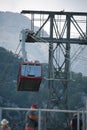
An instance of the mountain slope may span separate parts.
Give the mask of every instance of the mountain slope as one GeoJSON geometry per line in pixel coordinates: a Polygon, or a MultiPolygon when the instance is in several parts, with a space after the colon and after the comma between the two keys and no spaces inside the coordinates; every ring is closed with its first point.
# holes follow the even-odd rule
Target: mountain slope
{"type": "MultiPolygon", "coordinates": [[[[28,17],[27,17],[23,15],[18,13],[8,12],[0,12],[0,30],[1,28],[0,35],[0,46],[5,48],[13,52],[15,52],[17,48],[18,44],[19,46],[20,37],[20,33],[22,29],[31,29],[31,22],[28,17]]],[[[38,60],[42,62],[42,61],[44,62],[46,61],[47,63],[47,57],[46,59],[47,55],[48,47],[43,44],[43,45],[39,43],[40,44],[36,43],[35,45],[33,44],[29,44],[29,47],[28,44],[26,48],[28,48],[27,51],[29,52],[28,55],[30,60],[38,60]],[[42,57],[43,54],[43,59],[42,57]]],[[[21,49],[21,45],[20,48],[18,51],[21,49]]],[[[35,27],[36,29],[39,27],[35,27]]],[[[21,56],[21,53],[20,54],[21,56]]]]}
{"type": "Polygon", "coordinates": [[[17,13],[7,12],[0,12],[0,30],[1,28],[0,35],[0,40],[1,38],[0,42],[0,46],[1,45],[7,49],[14,51],[16,48],[19,42],[19,35],[21,30],[25,28],[29,28],[30,26],[30,20],[26,17],[22,15],[17,13]]]}

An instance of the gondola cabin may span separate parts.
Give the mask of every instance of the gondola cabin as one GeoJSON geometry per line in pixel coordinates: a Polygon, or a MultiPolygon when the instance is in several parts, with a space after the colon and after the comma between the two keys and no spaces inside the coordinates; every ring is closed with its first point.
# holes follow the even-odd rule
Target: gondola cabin
{"type": "Polygon", "coordinates": [[[42,65],[40,63],[34,62],[36,63],[28,62],[24,62],[20,64],[19,73],[18,75],[17,88],[18,91],[38,91],[39,90],[42,78],[42,65]]]}

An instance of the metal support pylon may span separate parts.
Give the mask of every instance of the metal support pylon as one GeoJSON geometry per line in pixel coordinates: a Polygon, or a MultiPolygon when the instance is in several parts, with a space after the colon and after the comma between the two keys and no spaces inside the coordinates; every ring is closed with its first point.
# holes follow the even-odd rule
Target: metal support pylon
{"type": "MultiPolygon", "coordinates": [[[[20,13],[27,14],[29,16],[33,14],[33,18],[33,19],[30,20],[33,21],[33,30],[35,30],[34,34],[32,36],[28,35],[27,34],[26,42],[31,42],[30,40],[31,38],[33,42],[44,42],[45,44],[49,43],[49,51],[48,70],[48,78],[47,76],[48,83],[49,97],[48,101],[47,108],[52,108],[56,107],[62,109],[69,109],[68,98],[68,91],[70,79],[70,52],[71,44],[74,44],[87,45],[87,35],[86,37],[87,29],[87,13],[85,12],[67,12],[61,11],[57,12],[47,11],[38,11],[28,10],[24,10],[20,13]],[[44,15],[44,19],[42,19],[43,23],[43,24],[39,26],[36,31],[34,28],[34,23],[36,26],[35,22],[37,22],[37,19],[38,17],[38,21],[42,20],[41,19],[41,15],[44,15]],[[48,36],[44,35],[42,36],[40,32],[44,30],[45,26],[48,22],[49,30],[48,36]],[[72,34],[73,28],[78,34],[78,36],[77,37],[73,37],[72,34]],[[83,28],[81,23],[80,25],[79,21],[81,20],[84,19],[84,25],[85,31],[83,28]],[[60,85],[63,91],[62,94],[60,94],[59,89],[60,85]],[[78,21],[78,16],[80,19],[78,21]],[[37,18],[36,19],[36,14],[37,16],[37,18]],[[34,16],[35,14],[35,18],[34,16]]],[[[32,18],[32,17],[28,17],[31,18],[32,18]]],[[[32,27],[32,24],[31,25],[32,27]]]]}

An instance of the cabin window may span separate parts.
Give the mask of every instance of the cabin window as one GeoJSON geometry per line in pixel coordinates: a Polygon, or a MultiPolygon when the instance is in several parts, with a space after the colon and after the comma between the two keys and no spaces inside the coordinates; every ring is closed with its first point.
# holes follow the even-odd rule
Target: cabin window
{"type": "Polygon", "coordinates": [[[23,76],[36,77],[40,77],[41,75],[41,66],[39,65],[22,65],[22,69],[21,74],[23,76]]]}

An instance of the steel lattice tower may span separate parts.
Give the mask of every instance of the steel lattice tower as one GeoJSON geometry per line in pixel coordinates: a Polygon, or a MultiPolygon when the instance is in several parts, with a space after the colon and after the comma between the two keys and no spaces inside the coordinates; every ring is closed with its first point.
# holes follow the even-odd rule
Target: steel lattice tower
{"type": "Polygon", "coordinates": [[[69,109],[68,106],[68,90],[70,78],[70,52],[71,44],[74,44],[87,45],[87,13],[83,12],[66,12],[62,11],[58,12],[46,11],[36,11],[28,10],[24,10],[20,13],[24,14],[28,14],[29,17],[30,15],[31,23],[31,31],[35,32],[33,33],[27,33],[26,42],[38,42],[42,43],[43,42],[47,44],[48,42],[49,44],[49,52],[48,71],[48,75],[47,79],[48,83],[49,95],[48,108],[54,108],[54,106],[57,106],[61,108],[60,102],[61,100],[64,104],[63,109],[69,109]],[[49,31],[48,36],[44,35],[43,32],[44,28],[46,25],[46,23],[49,27],[49,31]],[[63,91],[62,95],[59,94],[58,88],[58,84],[59,84],[62,83],[63,91]],[[78,34],[78,36],[76,37],[72,36],[72,34],[73,28],[78,34]],[[35,29],[35,22],[36,22],[39,21],[40,25],[36,31],[35,29]],[[59,55],[61,60],[58,59],[58,57],[57,53],[61,53],[59,55]],[[82,23],[81,25],[79,21],[84,21],[83,25],[82,23]],[[63,99],[61,99],[61,96],[63,96],[63,99]]]}

